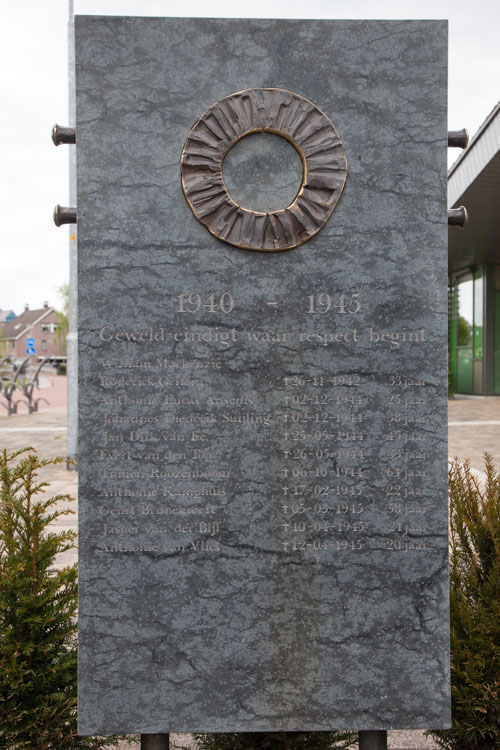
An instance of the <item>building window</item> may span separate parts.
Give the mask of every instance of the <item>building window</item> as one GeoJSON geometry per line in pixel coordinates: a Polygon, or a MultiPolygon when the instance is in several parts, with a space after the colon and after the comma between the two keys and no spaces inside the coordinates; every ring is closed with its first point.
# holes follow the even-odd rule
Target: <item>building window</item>
{"type": "Polygon", "coordinates": [[[483,313],[483,292],[484,284],[483,269],[481,268],[452,280],[449,292],[449,340],[450,376],[452,390],[465,393],[483,393],[483,332],[484,328],[483,313]]]}
{"type": "Polygon", "coordinates": [[[494,372],[494,393],[500,395],[500,265],[495,266],[494,281],[494,298],[493,335],[493,350],[494,372]]]}
{"type": "Polygon", "coordinates": [[[42,323],[41,326],[41,331],[44,332],[50,332],[50,324],[48,323],[42,323]]]}
{"type": "Polygon", "coordinates": [[[473,340],[474,358],[482,358],[483,354],[483,274],[482,269],[477,269],[474,274],[474,299],[473,340]]]}
{"type": "Polygon", "coordinates": [[[472,276],[468,276],[459,280],[458,289],[458,314],[457,345],[460,347],[468,347],[472,345],[473,333],[473,316],[474,312],[473,297],[474,288],[472,276]]]}
{"type": "Polygon", "coordinates": [[[43,340],[42,338],[41,345],[42,350],[46,350],[47,348],[47,344],[46,340],[43,340]]]}

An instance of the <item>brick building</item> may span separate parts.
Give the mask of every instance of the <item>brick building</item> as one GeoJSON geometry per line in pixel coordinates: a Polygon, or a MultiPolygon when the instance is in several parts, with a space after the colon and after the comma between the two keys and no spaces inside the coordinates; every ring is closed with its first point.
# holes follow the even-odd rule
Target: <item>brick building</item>
{"type": "Polygon", "coordinates": [[[14,312],[11,310],[2,310],[0,307],[0,338],[1,336],[1,329],[8,323],[13,319],[16,317],[14,312]]]}
{"type": "Polygon", "coordinates": [[[9,355],[13,360],[24,359],[27,355],[27,339],[31,338],[35,339],[35,359],[41,359],[46,356],[58,361],[66,360],[64,338],[61,334],[58,313],[45,302],[42,309],[30,310],[27,304],[24,312],[3,326],[0,336],[0,351],[3,356],[9,355]]]}
{"type": "Polygon", "coordinates": [[[452,227],[449,231],[449,360],[451,388],[459,393],[500,396],[500,215],[498,198],[500,190],[500,101],[452,166],[448,175],[448,198],[450,208],[465,205],[469,214],[469,223],[463,230],[457,231],[452,227]]]}

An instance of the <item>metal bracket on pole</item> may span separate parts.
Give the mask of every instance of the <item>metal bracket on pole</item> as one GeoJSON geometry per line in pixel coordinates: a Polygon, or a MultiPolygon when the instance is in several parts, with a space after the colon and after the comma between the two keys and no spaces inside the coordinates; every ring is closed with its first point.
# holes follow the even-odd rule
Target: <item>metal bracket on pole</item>
{"type": "Polygon", "coordinates": [[[169,750],[169,733],[159,733],[157,734],[141,734],[141,742],[140,746],[141,750],[169,750]]]}
{"type": "Polygon", "coordinates": [[[77,224],[77,211],[76,207],[64,207],[57,204],[54,209],[53,216],[54,222],[57,227],[61,226],[65,224],[77,224]]]}
{"type": "Polygon", "coordinates": [[[464,228],[468,223],[468,213],[464,205],[454,209],[448,209],[448,226],[458,226],[464,228]]]}
{"type": "Polygon", "coordinates": [[[358,731],[359,741],[359,750],[387,750],[387,730],[376,730],[372,731],[358,731]]]}
{"type": "Polygon", "coordinates": [[[464,149],[467,147],[469,140],[469,134],[466,128],[458,131],[448,131],[448,147],[458,147],[464,149]]]}
{"type": "Polygon", "coordinates": [[[52,129],[51,135],[53,143],[57,146],[63,144],[76,144],[76,128],[74,127],[62,126],[55,124],[52,129]]]}

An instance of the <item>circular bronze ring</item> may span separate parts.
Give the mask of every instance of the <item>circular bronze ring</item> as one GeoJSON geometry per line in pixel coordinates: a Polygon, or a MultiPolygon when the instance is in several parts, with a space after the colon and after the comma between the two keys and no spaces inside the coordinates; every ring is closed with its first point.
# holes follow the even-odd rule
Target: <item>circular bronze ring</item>
{"type": "Polygon", "coordinates": [[[341,195],[347,177],[347,164],[343,146],[331,121],[313,103],[301,96],[287,90],[272,88],[254,88],[232,94],[215,103],[206,111],[189,132],[181,157],[181,169],[183,192],[195,216],[216,237],[237,247],[262,251],[278,251],[291,249],[307,241],[321,229],[332,213],[341,195]],[[246,135],[259,132],[270,132],[286,138],[299,153],[303,164],[303,178],[301,187],[293,202],[287,208],[270,212],[259,212],[247,209],[237,204],[228,193],[223,178],[222,167],[224,158],[233,145],[246,135]]]}

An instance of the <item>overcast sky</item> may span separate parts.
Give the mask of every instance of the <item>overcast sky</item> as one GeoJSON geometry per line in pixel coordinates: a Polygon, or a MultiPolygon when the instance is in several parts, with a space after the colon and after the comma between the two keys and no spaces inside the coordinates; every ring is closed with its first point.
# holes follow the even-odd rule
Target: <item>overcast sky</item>
{"type": "MultiPolygon", "coordinates": [[[[68,205],[68,146],[54,147],[49,137],[53,123],[68,124],[67,69],[67,36],[68,0],[18,0],[14,3],[3,1],[0,37],[2,118],[0,122],[1,216],[0,235],[0,309],[12,309],[19,315],[27,302],[33,310],[45,302],[58,306],[57,288],[69,279],[68,249],[69,227],[56,228],[51,218],[54,204],[68,205]]],[[[249,2],[222,0],[185,0],[181,3],[170,0],[73,0],[76,14],[117,14],[121,15],[319,18],[380,18],[391,19],[444,18],[449,20],[449,129],[467,127],[472,136],[500,98],[500,46],[498,40],[500,13],[498,0],[477,0],[471,3],[460,0],[421,0],[417,2],[401,0],[253,0],[249,2]]]]}

